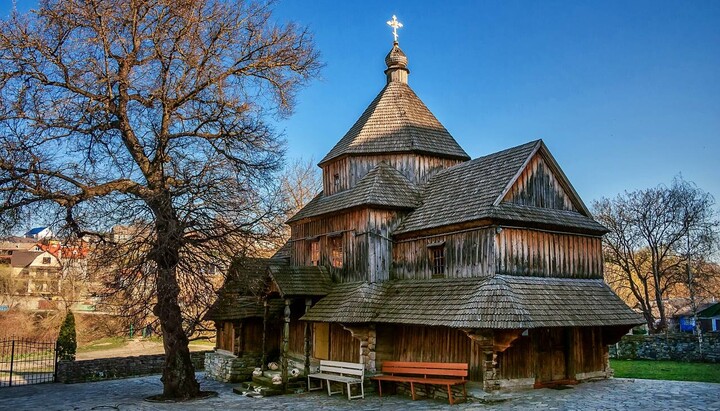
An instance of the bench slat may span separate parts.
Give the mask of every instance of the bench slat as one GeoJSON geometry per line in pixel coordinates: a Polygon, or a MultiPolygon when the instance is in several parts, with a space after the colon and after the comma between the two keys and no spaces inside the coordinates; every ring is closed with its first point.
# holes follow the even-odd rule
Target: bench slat
{"type": "Polygon", "coordinates": [[[321,366],[328,366],[353,369],[362,370],[364,369],[364,364],[333,361],[327,360],[321,360],[320,362],[321,366]]]}
{"type": "Polygon", "coordinates": [[[387,367],[386,367],[382,366],[382,373],[399,374],[419,375],[448,376],[456,376],[465,377],[468,375],[468,371],[464,370],[444,370],[438,369],[416,368],[387,367]]]}
{"type": "Polygon", "coordinates": [[[370,377],[371,379],[376,380],[388,381],[405,382],[426,383],[431,384],[448,385],[446,384],[454,385],[469,382],[465,379],[447,378],[431,378],[413,377],[405,376],[383,375],[379,375],[370,377]]]}
{"type": "Polygon", "coordinates": [[[425,362],[412,362],[390,361],[385,361],[383,365],[404,367],[405,368],[430,368],[449,369],[453,369],[468,370],[468,363],[447,363],[425,362]]]}
{"type": "Polygon", "coordinates": [[[364,374],[363,370],[360,370],[348,368],[344,368],[324,366],[321,365],[320,370],[322,372],[329,372],[343,374],[356,375],[361,376],[364,374]]]}

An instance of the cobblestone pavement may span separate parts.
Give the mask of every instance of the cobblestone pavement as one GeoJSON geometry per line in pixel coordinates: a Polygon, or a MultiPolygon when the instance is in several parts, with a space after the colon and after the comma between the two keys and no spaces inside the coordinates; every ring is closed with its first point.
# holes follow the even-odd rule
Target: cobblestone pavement
{"type": "Polygon", "coordinates": [[[720,410],[720,384],[685,382],[617,379],[581,384],[565,390],[540,389],[499,396],[488,396],[483,400],[473,398],[468,403],[451,406],[439,400],[419,399],[415,401],[403,396],[389,396],[380,398],[374,393],[367,395],[365,399],[348,400],[338,395],[330,397],[318,391],[307,393],[255,399],[232,394],[232,385],[208,380],[198,373],[203,390],[212,390],[220,393],[217,397],[183,403],[166,404],[145,402],[142,398],[162,392],[158,376],[79,384],[49,384],[0,388],[0,410],[139,410],[152,411],[159,410],[292,410],[303,411],[328,410],[480,410],[720,410]]]}

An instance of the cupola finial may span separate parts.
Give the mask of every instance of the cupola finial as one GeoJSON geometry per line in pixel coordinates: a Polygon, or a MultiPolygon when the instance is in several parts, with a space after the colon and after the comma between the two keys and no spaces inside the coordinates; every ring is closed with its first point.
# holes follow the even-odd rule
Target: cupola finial
{"type": "Polygon", "coordinates": [[[387,67],[385,71],[388,84],[391,82],[401,82],[407,84],[409,71],[407,67],[408,59],[404,52],[399,48],[397,28],[403,28],[403,24],[398,21],[396,16],[394,14],[392,19],[386,23],[393,28],[393,32],[394,40],[393,47],[386,57],[385,60],[387,67]]]}
{"type": "Polygon", "coordinates": [[[397,20],[396,16],[394,15],[393,14],[392,19],[393,20],[387,21],[387,24],[393,29],[394,43],[397,44],[398,42],[398,36],[397,29],[402,28],[403,24],[397,20]]]}

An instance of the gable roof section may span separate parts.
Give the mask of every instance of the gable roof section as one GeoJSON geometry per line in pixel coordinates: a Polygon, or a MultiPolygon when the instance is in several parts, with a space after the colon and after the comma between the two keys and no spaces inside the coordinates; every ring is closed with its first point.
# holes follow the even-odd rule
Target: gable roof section
{"type": "Polygon", "coordinates": [[[439,156],[466,160],[470,158],[465,152],[407,84],[402,82],[389,82],[376,97],[346,134],[319,163],[321,165],[335,158],[345,155],[369,154],[399,152],[418,152],[434,154],[439,156]]]}
{"type": "Polygon", "coordinates": [[[274,264],[269,266],[270,277],[274,282],[283,298],[294,296],[324,296],[328,294],[332,285],[332,281],[327,268],[320,266],[294,266],[287,264],[274,264]]]}
{"type": "Polygon", "coordinates": [[[556,164],[541,140],[531,142],[459,164],[437,173],[425,186],[422,195],[422,205],[410,213],[394,233],[399,234],[483,219],[494,219],[568,227],[602,233],[607,232],[606,228],[593,220],[586,208],[556,164]],[[530,161],[538,153],[544,156],[559,180],[572,191],[568,193],[581,211],[577,212],[513,204],[501,201],[530,161]]]}
{"type": "Polygon", "coordinates": [[[431,178],[424,188],[422,198],[423,204],[410,214],[395,232],[400,233],[435,227],[487,217],[494,202],[532,153],[536,151],[540,141],[538,140],[459,164],[439,172],[431,178]]]}
{"type": "Polygon", "coordinates": [[[698,318],[707,318],[720,317],[720,303],[715,303],[708,306],[702,310],[697,313],[698,318]]]}
{"type": "Polygon", "coordinates": [[[515,176],[510,180],[505,188],[502,192],[495,200],[493,205],[497,206],[501,203],[510,189],[517,183],[520,176],[525,170],[536,154],[540,155],[550,169],[553,177],[557,179],[563,189],[564,195],[568,196],[570,200],[578,211],[585,216],[591,216],[590,212],[572,185],[547,147],[542,140],[537,140],[538,144],[534,151],[528,157],[523,165],[517,172],[515,176]]]}
{"type": "Polygon", "coordinates": [[[445,326],[455,328],[483,328],[508,329],[571,326],[635,325],[643,322],[642,318],[623,303],[602,280],[524,277],[498,275],[493,277],[473,278],[392,281],[379,284],[357,283],[338,286],[327,296],[310,309],[301,319],[308,321],[356,323],[369,322],[445,326]]]}
{"type": "Polygon", "coordinates": [[[218,297],[205,315],[204,320],[229,320],[263,316],[264,310],[261,298],[267,270],[272,261],[268,259],[247,259],[240,261],[234,262],[222,287],[218,292],[218,297]]]}
{"type": "Polygon", "coordinates": [[[381,162],[366,174],[353,188],[325,197],[322,192],[296,214],[288,220],[288,223],[306,218],[329,213],[362,205],[371,205],[394,208],[416,208],[419,204],[420,191],[397,170],[386,163],[381,162]]]}
{"type": "MultiPolygon", "coordinates": [[[[33,263],[37,257],[41,255],[47,253],[43,251],[18,250],[13,252],[11,256],[10,260],[12,267],[21,268],[27,267],[33,263]]],[[[52,255],[48,253],[48,256],[52,255]]]]}

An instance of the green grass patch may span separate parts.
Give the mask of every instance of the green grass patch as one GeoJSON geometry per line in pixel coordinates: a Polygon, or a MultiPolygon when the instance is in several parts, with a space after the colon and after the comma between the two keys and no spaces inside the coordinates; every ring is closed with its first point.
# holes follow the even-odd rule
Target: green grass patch
{"type": "Polygon", "coordinates": [[[90,342],[78,347],[77,352],[83,352],[105,350],[122,347],[128,344],[128,340],[123,337],[108,337],[90,342]]]}
{"type": "Polygon", "coordinates": [[[669,361],[633,360],[610,360],[611,367],[615,370],[615,377],[622,378],[631,378],[680,381],[690,381],[720,383],[720,365],[709,363],[692,363],[669,361]]]}
{"type": "Polygon", "coordinates": [[[190,341],[189,345],[194,345],[198,346],[198,345],[210,347],[214,347],[216,342],[207,340],[201,339],[198,340],[190,341]]]}

